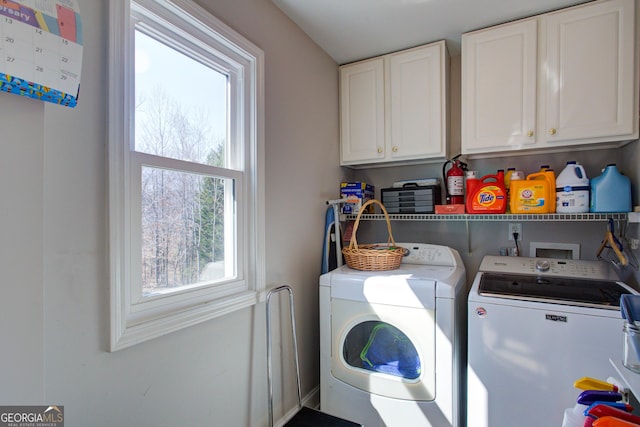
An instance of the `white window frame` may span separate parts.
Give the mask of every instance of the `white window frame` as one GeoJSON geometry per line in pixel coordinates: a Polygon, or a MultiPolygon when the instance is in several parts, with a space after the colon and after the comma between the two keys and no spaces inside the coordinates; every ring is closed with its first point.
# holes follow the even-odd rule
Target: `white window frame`
{"type": "MultiPolygon", "coordinates": [[[[265,281],[264,148],[264,55],[262,50],[224,24],[191,0],[110,0],[109,103],[109,213],[111,310],[111,329],[110,350],[115,351],[255,304],[264,298],[265,281]],[[233,177],[236,183],[237,241],[237,277],[232,281],[169,293],[159,298],[137,298],[135,292],[141,264],[140,244],[134,236],[140,236],[140,170],[143,165],[162,166],[145,154],[134,151],[134,28],[131,17],[132,5],[137,14],[140,10],[154,27],[171,32],[177,37],[207,47],[205,55],[216,55],[215,61],[232,63],[238,66],[237,81],[232,79],[230,94],[237,101],[230,104],[237,107],[230,114],[231,137],[238,135],[237,141],[230,142],[232,149],[241,150],[242,163],[233,177]]],[[[181,171],[198,173],[198,165],[168,160],[169,168],[182,163],[181,171]]]]}

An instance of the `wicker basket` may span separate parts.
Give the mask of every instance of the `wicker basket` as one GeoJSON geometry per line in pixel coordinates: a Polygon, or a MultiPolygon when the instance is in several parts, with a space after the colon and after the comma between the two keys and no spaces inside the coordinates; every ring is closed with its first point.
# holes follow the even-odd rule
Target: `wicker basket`
{"type": "Polygon", "coordinates": [[[384,206],[378,200],[372,199],[363,204],[358,214],[352,233],[349,246],[343,249],[342,252],[349,267],[353,269],[368,271],[374,271],[391,270],[399,268],[402,258],[405,254],[405,249],[401,247],[397,247],[391,232],[391,226],[389,216],[384,206]],[[389,238],[387,244],[376,244],[358,245],[356,237],[357,231],[361,217],[367,206],[374,203],[378,204],[385,216],[389,238]]]}

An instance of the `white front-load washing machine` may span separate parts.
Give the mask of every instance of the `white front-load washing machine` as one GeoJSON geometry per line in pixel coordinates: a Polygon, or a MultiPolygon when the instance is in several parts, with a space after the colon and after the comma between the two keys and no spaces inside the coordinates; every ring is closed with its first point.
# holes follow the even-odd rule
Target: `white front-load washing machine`
{"type": "Polygon", "coordinates": [[[320,328],[321,408],[324,412],[355,421],[368,427],[464,427],[464,370],[466,366],[466,308],[465,269],[457,250],[444,246],[415,243],[396,243],[409,251],[398,269],[387,271],[357,271],[344,266],[320,276],[320,328]]]}

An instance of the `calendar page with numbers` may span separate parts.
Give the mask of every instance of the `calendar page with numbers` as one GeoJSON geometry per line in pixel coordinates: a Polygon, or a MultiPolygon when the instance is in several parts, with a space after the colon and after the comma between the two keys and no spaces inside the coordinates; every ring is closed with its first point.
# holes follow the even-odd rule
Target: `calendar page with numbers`
{"type": "Polygon", "coordinates": [[[83,42],[81,17],[75,0],[0,0],[0,90],[16,94],[71,107],[76,106],[80,87],[83,42]]]}

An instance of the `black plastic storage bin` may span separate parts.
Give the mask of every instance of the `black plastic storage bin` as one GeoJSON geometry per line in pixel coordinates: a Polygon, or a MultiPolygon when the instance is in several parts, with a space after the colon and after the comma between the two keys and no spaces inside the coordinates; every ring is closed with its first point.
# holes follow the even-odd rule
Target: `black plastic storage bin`
{"type": "Polygon", "coordinates": [[[431,214],[435,212],[435,205],[441,204],[441,190],[438,184],[433,186],[414,186],[399,188],[391,188],[381,189],[381,199],[382,203],[390,214],[431,214]]]}

